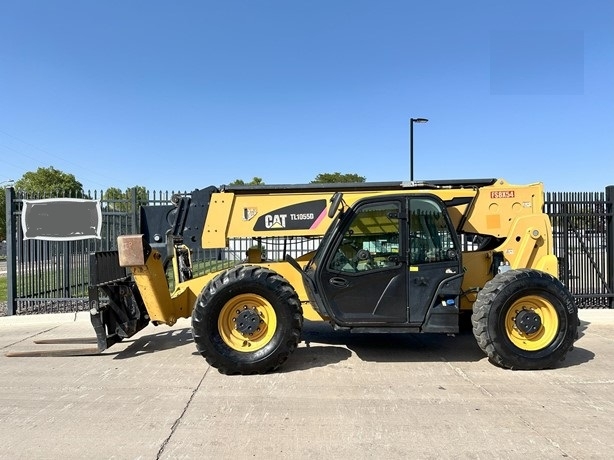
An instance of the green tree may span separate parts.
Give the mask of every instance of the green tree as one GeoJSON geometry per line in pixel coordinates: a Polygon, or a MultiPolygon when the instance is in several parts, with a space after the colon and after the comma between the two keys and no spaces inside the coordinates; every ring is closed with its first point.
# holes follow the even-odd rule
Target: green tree
{"type": "Polygon", "coordinates": [[[30,195],[43,196],[56,195],[64,196],[81,197],[83,194],[83,187],[81,183],[77,181],[74,175],[58,170],[51,166],[47,168],[39,167],[35,172],[27,172],[14,184],[14,188],[18,191],[24,192],[30,195]]]}
{"type": "Polygon", "coordinates": [[[104,208],[111,211],[124,211],[126,206],[125,205],[125,198],[124,194],[121,189],[115,187],[111,187],[106,189],[102,197],[101,203],[104,208]]]}
{"type": "Polygon", "coordinates": [[[333,173],[324,173],[318,174],[314,180],[310,183],[362,183],[366,181],[366,178],[357,174],[352,173],[348,174],[343,174],[339,172],[335,172],[333,173]]]}
{"type": "Polygon", "coordinates": [[[147,205],[149,201],[149,195],[147,189],[143,186],[135,186],[132,188],[136,189],[136,193],[137,205],[147,205]]]}
{"type": "Polygon", "coordinates": [[[123,193],[121,189],[114,187],[110,187],[104,192],[102,200],[106,209],[114,211],[125,212],[132,210],[132,197],[133,189],[136,190],[136,200],[137,208],[142,205],[148,205],[148,193],[145,187],[141,186],[134,186],[136,187],[127,188],[123,193]]]}
{"type": "Polygon", "coordinates": [[[265,184],[262,178],[258,177],[254,177],[249,183],[247,183],[241,179],[237,179],[229,183],[231,184],[228,185],[263,185],[265,184]]]}

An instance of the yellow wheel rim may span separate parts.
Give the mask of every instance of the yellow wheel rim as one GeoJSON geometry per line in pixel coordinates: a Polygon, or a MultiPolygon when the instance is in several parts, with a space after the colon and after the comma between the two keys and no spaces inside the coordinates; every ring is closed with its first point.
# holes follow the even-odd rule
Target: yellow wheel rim
{"type": "Polygon", "coordinates": [[[277,320],[275,312],[271,304],[263,297],[253,294],[241,294],[228,301],[222,308],[218,320],[218,330],[223,341],[232,349],[242,352],[252,352],[262,348],[270,342],[276,330],[277,320]]]}
{"type": "Polygon", "coordinates": [[[559,318],[555,308],[550,302],[543,298],[538,296],[526,296],[515,301],[506,314],[505,322],[505,326],[508,338],[516,347],[526,351],[536,351],[541,350],[550,345],[556,336],[559,329],[559,318]]]}

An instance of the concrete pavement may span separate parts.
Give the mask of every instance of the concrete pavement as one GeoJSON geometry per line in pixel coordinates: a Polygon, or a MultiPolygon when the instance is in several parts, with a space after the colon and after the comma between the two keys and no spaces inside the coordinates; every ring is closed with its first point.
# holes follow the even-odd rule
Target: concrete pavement
{"type": "Polygon", "coordinates": [[[355,459],[412,458],[496,459],[537,458],[610,459],[614,448],[614,310],[581,310],[582,334],[573,351],[557,369],[541,371],[507,371],[489,364],[469,333],[453,337],[434,335],[353,335],[332,332],[326,324],[306,324],[301,345],[279,372],[256,376],[222,376],[195,352],[187,319],[171,328],[150,326],[135,337],[112,347],[101,355],[61,356],[65,345],[37,345],[33,340],[94,336],[87,313],[8,317],[0,318],[0,459],[234,459],[238,458],[355,459]],[[42,349],[57,350],[56,357],[6,357],[5,353],[42,349]]]}

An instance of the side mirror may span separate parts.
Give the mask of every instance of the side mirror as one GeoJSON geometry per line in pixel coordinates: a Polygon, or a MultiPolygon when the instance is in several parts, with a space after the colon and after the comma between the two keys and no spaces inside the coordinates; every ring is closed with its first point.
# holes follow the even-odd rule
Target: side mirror
{"type": "Polygon", "coordinates": [[[329,218],[333,218],[336,214],[343,197],[343,193],[339,192],[336,192],[330,200],[331,204],[328,211],[328,216],[329,218]]]}

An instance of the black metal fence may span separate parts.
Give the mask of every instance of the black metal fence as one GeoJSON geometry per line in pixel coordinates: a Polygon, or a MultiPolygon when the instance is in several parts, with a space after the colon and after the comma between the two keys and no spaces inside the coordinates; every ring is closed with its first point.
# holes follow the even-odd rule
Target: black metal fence
{"type": "Polygon", "coordinates": [[[610,186],[603,192],[562,192],[546,194],[545,210],[551,218],[553,228],[555,252],[559,260],[561,280],[566,284],[574,295],[579,308],[614,308],[614,227],[613,218],[614,196],[614,186],[610,186]]]}
{"type": "MultiPolygon", "coordinates": [[[[87,310],[87,290],[89,282],[89,253],[96,251],[116,249],[117,235],[139,233],[140,205],[155,206],[170,205],[173,192],[153,192],[145,199],[139,197],[136,188],[122,198],[110,199],[97,191],[73,198],[88,198],[100,200],[102,215],[101,238],[75,241],[47,241],[24,239],[20,222],[24,201],[49,197],[17,195],[12,188],[6,189],[7,243],[8,314],[29,314],[87,310]]],[[[580,308],[614,308],[614,226],[613,221],[614,185],[602,192],[572,193],[546,193],[545,211],[551,216],[554,234],[555,253],[559,259],[561,279],[570,289],[580,308]]],[[[281,260],[286,253],[296,256],[316,248],[319,240],[270,238],[259,241],[269,260],[281,260]]],[[[244,260],[248,249],[256,243],[251,239],[238,239],[230,242],[229,247],[217,250],[214,259],[231,262],[244,260]]],[[[193,255],[195,276],[207,271],[212,251],[197,251],[193,255]]]]}
{"type": "Polygon", "coordinates": [[[6,214],[7,232],[6,249],[7,271],[7,314],[47,313],[88,310],[87,302],[89,279],[89,254],[96,251],[104,251],[117,249],[117,236],[124,234],[139,233],[139,206],[169,204],[173,192],[153,192],[145,199],[137,195],[137,189],[132,189],[124,196],[117,198],[105,197],[102,191],[89,191],[85,194],[43,196],[18,193],[12,188],[6,188],[6,214]],[[46,198],[86,198],[100,201],[102,218],[100,234],[101,238],[72,241],[50,241],[24,238],[21,220],[25,201],[46,198]]]}

